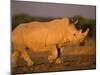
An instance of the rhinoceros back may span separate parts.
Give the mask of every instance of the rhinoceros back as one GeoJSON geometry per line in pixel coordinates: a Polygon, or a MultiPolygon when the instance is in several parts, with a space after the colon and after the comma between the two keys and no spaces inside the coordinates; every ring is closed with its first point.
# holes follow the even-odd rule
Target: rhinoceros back
{"type": "Polygon", "coordinates": [[[22,47],[26,46],[35,51],[35,50],[39,49],[37,50],[41,50],[44,49],[45,50],[49,48],[50,46],[55,45],[61,43],[62,43],[63,39],[63,35],[65,35],[62,33],[66,31],[64,31],[66,27],[65,23],[66,24],[65,20],[53,20],[55,21],[45,22],[33,22],[29,23],[21,24],[15,28],[15,29],[12,34],[12,40],[15,45],[16,43],[16,47],[18,46],[19,48],[22,47]]]}

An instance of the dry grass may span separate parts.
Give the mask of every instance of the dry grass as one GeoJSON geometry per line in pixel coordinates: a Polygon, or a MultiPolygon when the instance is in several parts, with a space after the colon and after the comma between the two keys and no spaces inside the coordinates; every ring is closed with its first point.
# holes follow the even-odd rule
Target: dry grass
{"type": "Polygon", "coordinates": [[[69,46],[65,47],[65,49],[63,53],[65,54],[63,55],[95,55],[96,51],[96,40],[94,38],[88,39],[90,38],[86,39],[85,43],[86,41],[85,46],[77,46],[79,45],[75,46],[69,46]]]}
{"type": "Polygon", "coordinates": [[[13,75],[15,72],[15,74],[28,73],[33,73],[42,72],[46,72],[61,71],[67,71],[76,70],[80,70],[95,69],[96,67],[96,44],[95,39],[90,38],[86,40],[86,45],[84,46],[69,46],[65,47],[65,49],[62,55],[61,54],[61,59],[65,62],[61,64],[52,64],[48,63],[47,57],[47,53],[35,53],[29,52],[30,55],[32,59],[33,60],[35,61],[35,65],[34,65],[31,67],[27,67],[25,62],[21,59],[18,59],[19,61],[17,65],[17,67],[12,70],[13,72],[12,71],[13,75]]]}

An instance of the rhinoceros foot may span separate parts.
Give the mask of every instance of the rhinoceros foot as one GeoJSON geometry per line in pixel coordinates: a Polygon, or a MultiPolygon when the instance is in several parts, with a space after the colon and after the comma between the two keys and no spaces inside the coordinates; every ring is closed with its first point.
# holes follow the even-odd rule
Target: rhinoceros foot
{"type": "Polygon", "coordinates": [[[34,63],[33,61],[29,61],[27,64],[28,67],[30,67],[35,64],[34,63]]]}
{"type": "Polygon", "coordinates": [[[49,63],[53,63],[56,59],[54,56],[48,56],[49,63]]]}
{"type": "Polygon", "coordinates": [[[55,64],[59,64],[64,62],[59,58],[57,58],[55,62],[55,64]]]}

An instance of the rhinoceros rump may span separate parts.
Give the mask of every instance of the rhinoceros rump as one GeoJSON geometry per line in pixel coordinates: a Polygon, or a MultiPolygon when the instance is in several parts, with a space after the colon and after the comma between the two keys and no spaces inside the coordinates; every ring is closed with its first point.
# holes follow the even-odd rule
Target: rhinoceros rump
{"type": "Polygon", "coordinates": [[[30,59],[30,58],[27,52],[27,48],[28,48],[34,52],[44,52],[48,51],[51,53],[48,56],[49,63],[50,62],[54,62],[55,60],[55,63],[60,63],[62,62],[59,57],[60,57],[60,55],[65,45],[67,45],[69,43],[74,44],[78,44],[84,40],[84,39],[87,35],[89,31],[89,29],[87,29],[83,34],[81,29],[79,32],[76,28],[75,29],[74,23],[69,24],[69,20],[68,18],[64,18],[62,19],[56,19],[52,21],[48,22],[33,22],[29,23],[21,24],[16,27],[12,33],[12,38],[13,48],[14,50],[12,56],[13,59],[12,60],[13,66],[17,65],[16,64],[17,59],[19,55],[26,61],[28,66],[30,66],[35,63],[30,59]]]}

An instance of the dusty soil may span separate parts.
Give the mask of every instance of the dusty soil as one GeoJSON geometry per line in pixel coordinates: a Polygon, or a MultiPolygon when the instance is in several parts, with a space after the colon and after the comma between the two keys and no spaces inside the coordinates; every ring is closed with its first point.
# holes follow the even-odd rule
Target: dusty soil
{"type": "Polygon", "coordinates": [[[35,64],[34,65],[30,67],[26,66],[26,64],[24,60],[20,58],[18,60],[17,67],[13,69],[12,70],[12,74],[16,74],[29,73],[33,73],[48,72],[63,71],[67,71],[78,70],[82,70],[95,69],[96,67],[96,44],[95,39],[87,39],[86,42],[85,46],[76,46],[70,45],[66,46],[64,51],[61,56],[61,58],[64,62],[60,64],[56,64],[52,63],[50,64],[47,59],[47,53],[33,53],[29,51],[30,56],[33,61],[34,59],[35,64]]]}

